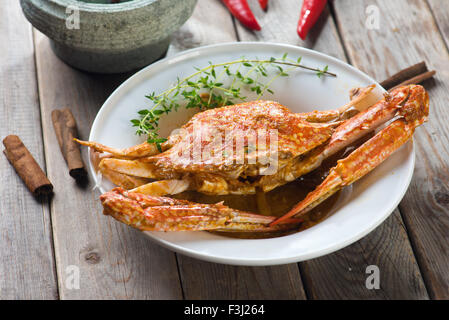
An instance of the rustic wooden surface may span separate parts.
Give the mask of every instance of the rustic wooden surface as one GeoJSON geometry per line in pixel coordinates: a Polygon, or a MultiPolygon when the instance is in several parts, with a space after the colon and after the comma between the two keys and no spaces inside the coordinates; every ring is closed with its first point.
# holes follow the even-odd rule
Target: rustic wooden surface
{"type": "MultiPolygon", "coordinates": [[[[447,85],[449,78],[449,54],[429,7],[422,1],[377,1],[381,14],[381,29],[368,32],[368,37],[375,41],[375,45],[366,42],[366,33],[354,27],[365,21],[354,16],[372,2],[367,0],[354,3],[339,1],[334,2],[336,16],[348,54],[353,65],[379,79],[383,78],[397,70],[422,60],[426,61],[430,68],[439,71],[435,79],[427,82],[430,97],[431,111],[428,123],[415,135],[416,159],[415,171],[411,185],[399,207],[405,222],[409,236],[429,294],[433,298],[449,298],[449,261],[448,257],[449,229],[449,218],[448,214],[449,200],[449,162],[447,108],[449,93],[447,85]],[[377,66],[388,66],[383,69],[377,66]],[[363,57],[360,52],[366,52],[363,57]],[[391,19],[387,18],[391,13],[391,19]]],[[[447,5],[440,0],[435,11],[448,10],[447,5]]]]}
{"type": "MultiPolygon", "coordinates": [[[[48,202],[41,203],[30,194],[4,155],[0,155],[0,298],[5,299],[53,299],[58,297],[56,282],[49,208],[48,202]]],[[[21,12],[19,4],[15,1],[11,6],[4,6],[0,13],[0,40],[4,45],[0,55],[0,139],[10,134],[17,134],[43,169],[45,170],[44,151],[40,120],[39,103],[38,98],[32,34],[32,28],[26,21],[21,12]]]]}
{"type": "MultiPolygon", "coordinates": [[[[337,298],[345,299],[368,298],[374,299],[388,298],[392,299],[427,298],[427,294],[415,260],[404,228],[398,210],[388,220],[367,236],[355,244],[333,254],[298,264],[305,282],[305,290],[310,298],[324,298],[328,299],[337,298]],[[381,290],[367,290],[365,284],[366,275],[365,270],[368,265],[377,265],[385,276],[381,290]],[[338,287],[334,282],[341,277],[338,287]],[[395,267],[401,264],[401,268],[395,267]]],[[[297,22],[297,8],[301,6],[302,1],[285,1],[273,2],[269,12],[265,16],[259,8],[260,20],[264,27],[261,32],[253,33],[239,25],[237,27],[239,38],[243,41],[273,41],[303,46],[323,52],[343,60],[347,60],[338,36],[338,32],[328,9],[321,17],[316,27],[305,41],[301,41],[295,32],[285,32],[285,30],[294,30],[297,22]],[[279,11],[285,14],[278,15],[279,11]]]]}
{"type": "MultiPolygon", "coordinates": [[[[447,0],[410,1],[366,0],[362,1],[342,0],[331,2],[306,41],[300,40],[294,32],[302,0],[271,0],[268,13],[261,12],[255,0],[249,2],[263,28],[261,32],[251,32],[241,26],[218,0],[199,0],[193,15],[174,36],[168,55],[199,46],[216,43],[238,41],[265,41],[285,43],[308,47],[345,60],[379,80],[404,67],[422,60],[438,71],[436,79],[424,83],[431,97],[431,116],[428,123],[416,131],[415,142],[417,157],[415,173],[409,190],[398,208],[381,226],[356,243],[333,254],[306,262],[273,267],[237,267],[203,262],[174,253],[154,244],[134,230],[103,216],[91,181],[79,186],[68,174],[53,131],[50,114],[54,108],[70,107],[78,123],[81,138],[87,138],[96,113],[108,95],[131,74],[111,76],[92,75],[70,68],[53,55],[47,39],[25,22],[17,2],[0,12],[0,40],[9,44],[5,54],[0,54],[0,123],[0,139],[11,133],[18,134],[47,173],[57,192],[50,202],[39,203],[29,194],[5,158],[1,156],[0,247],[0,298],[65,299],[379,299],[449,299],[449,219],[448,150],[449,130],[445,108],[449,99],[448,83],[449,79],[449,6],[442,4],[447,0]],[[368,290],[365,286],[367,265],[378,265],[381,273],[381,290],[368,290]],[[380,12],[380,27],[376,30],[365,29],[366,7],[376,5],[380,12]],[[66,285],[67,273],[71,265],[80,267],[80,289],[71,289],[66,285]]],[[[87,162],[85,149],[82,154],[87,162]]]]}

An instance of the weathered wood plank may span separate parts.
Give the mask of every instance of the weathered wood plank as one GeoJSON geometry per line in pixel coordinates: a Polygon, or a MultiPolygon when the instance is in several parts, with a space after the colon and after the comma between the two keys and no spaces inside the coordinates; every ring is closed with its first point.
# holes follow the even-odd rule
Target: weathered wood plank
{"type": "MultiPolygon", "coordinates": [[[[58,298],[52,243],[50,214],[48,203],[40,204],[26,188],[4,155],[0,154],[0,299],[54,299],[58,298]]],[[[21,12],[19,2],[15,1],[2,7],[0,11],[0,42],[5,46],[1,49],[0,60],[0,139],[10,134],[18,134],[41,167],[45,170],[44,153],[42,139],[34,60],[34,51],[31,27],[27,23],[21,12]]]]}
{"type": "Polygon", "coordinates": [[[440,32],[445,42],[447,48],[449,48],[449,7],[447,1],[443,0],[427,0],[440,32]]]}
{"type": "MultiPolygon", "coordinates": [[[[59,290],[61,299],[180,299],[182,295],[175,257],[173,253],[154,244],[135,230],[102,215],[102,209],[98,199],[99,191],[92,191],[94,181],[85,186],[78,186],[69,175],[67,167],[60,151],[51,121],[51,111],[56,108],[69,107],[77,120],[80,137],[87,140],[93,119],[101,105],[114,88],[125,79],[127,75],[115,76],[104,76],[88,74],[72,69],[57,58],[50,49],[48,39],[35,30],[36,58],[44,141],[48,175],[55,185],[55,195],[51,207],[54,243],[58,274],[59,290]],[[67,268],[73,265],[80,269],[80,290],[66,288],[67,268]]],[[[84,160],[87,164],[87,150],[83,148],[84,160]]]]}
{"type": "Polygon", "coordinates": [[[448,66],[449,62],[449,55],[429,9],[424,1],[396,1],[380,0],[375,3],[380,11],[380,28],[376,30],[365,30],[365,9],[372,1],[356,1],[344,0],[334,2],[336,14],[344,43],[354,65],[377,78],[381,79],[397,70],[422,60],[426,61],[430,68],[438,71],[435,81],[429,81],[424,84],[429,91],[431,108],[430,120],[423,126],[418,128],[414,138],[416,149],[416,163],[414,176],[409,189],[400,205],[400,209],[428,290],[431,297],[445,299],[449,298],[449,235],[447,231],[449,227],[449,164],[449,129],[446,109],[449,96],[449,90],[446,84],[449,80],[448,66]]]}
{"type": "Polygon", "coordinates": [[[186,257],[182,257],[178,255],[179,264],[181,272],[181,276],[185,298],[198,300],[205,299],[225,299],[229,300],[248,299],[280,299],[299,300],[305,299],[305,296],[298,268],[294,264],[270,267],[252,267],[230,266],[205,262],[186,257]]]}
{"type": "Polygon", "coordinates": [[[327,7],[320,17],[314,27],[309,33],[305,41],[301,40],[297,34],[296,29],[303,0],[271,1],[269,9],[266,13],[261,9],[257,1],[248,1],[263,30],[257,32],[251,31],[242,26],[239,21],[235,21],[240,41],[259,41],[285,43],[314,49],[344,60],[345,58],[343,48],[340,42],[334,22],[327,7]]]}
{"type": "MultiPolygon", "coordinates": [[[[398,211],[396,210],[393,216],[366,237],[356,243],[333,254],[299,264],[309,298],[316,299],[369,299],[426,298],[427,296],[423,283],[398,211]],[[381,290],[368,290],[365,286],[366,275],[365,270],[368,265],[376,265],[380,268],[383,279],[381,290]]],[[[301,0],[271,2],[268,13],[263,13],[254,3],[253,7],[262,26],[262,31],[256,33],[250,32],[237,24],[240,39],[251,41],[273,41],[293,44],[314,49],[345,60],[345,54],[339,38],[335,24],[328,10],[323,13],[316,25],[311,31],[306,41],[301,41],[296,32],[296,27],[302,2],[301,0]]]]}
{"type": "MultiPolygon", "coordinates": [[[[177,254],[184,295],[186,299],[304,299],[305,297],[298,268],[295,264],[275,267],[238,267],[204,262],[177,254]]],[[[175,36],[169,54],[202,45],[224,42],[236,41],[236,35],[230,14],[220,1],[200,0],[193,15],[175,36]]]]}
{"type": "Polygon", "coordinates": [[[317,299],[427,299],[428,296],[408,239],[399,211],[397,210],[380,226],[361,240],[331,255],[305,262],[300,264],[306,287],[310,298],[317,299]],[[372,273],[368,267],[375,266],[379,267],[380,283],[380,289],[367,289],[366,280],[372,273]]]}
{"type": "Polygon", "coordinates": [[[175,54],[188,49],[212,44],[237,41],[234,28],[231,17],[225,6],[217,1],[211,1],[199,0],[194,12],[187,22],[173,35],[173,39],[167,53],[168,56],[175,54]]]}

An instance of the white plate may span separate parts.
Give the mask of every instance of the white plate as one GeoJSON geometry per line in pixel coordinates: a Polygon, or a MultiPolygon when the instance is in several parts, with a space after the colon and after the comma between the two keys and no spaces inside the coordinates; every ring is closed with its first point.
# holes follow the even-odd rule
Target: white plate
{"type": "MultiPolygon", "coordinates": [[[[337,74],[338,78],[328,77],[318,78],[313,72],[299,71],[291,72],[290,76],[277,80],[274,85],[275,95],[268,94],[264,98],[277,101],[287,106],[295,112],[332,109],[347,103],[349,89],[358,86],[365,86],[377,82],[367,75],[347,64],[327,55],[303,48],[288,45],[267,43],[249,43],[241,42],[216,45],[189,50],[151,65],[134,75],[120,86],[105,102],[94,121],[89,139],[117,148],[132,146],[140,142],[145,138],[136,136],[129,120],[135,118],[137,111],[150,105],[145,95],[153,91],[161,92],[173,83],[178,76],[181,78],[192,73],[195,66],[200,67],[206,66],[210,60],[214,63],[234,60],[244,56],[248,58],[259,58],[280,57],[286,52],[291,57],[303,56],[302,63],[308,66],[323,68],[327,64],[330,71],[337,74]]],[[[301,261],[321,256],[338,250],[358,240],[370,232],[386,219],[396,207],[402,198],[410,182],[414,166],[414,148],[410,141],[372,172],[354,184],[352,192],[341,202],[333,215],[315,226],[304,231],[279,238],[263,239],[239,239],[229,238],[205,232],[145,232],[146,235],[165,247],[186,255],[213,262],[238,265],[275,265],[301,261]]],[[[161,134],[167,135],[175,128],[186,122],[190,115],[184,111],[169,114],[161,123],[161,134]]],[[[111,188],[111,184],[101,182],[101,192],[111,188]]],[[[381,99],[383,90],[378,84],[377,93],[381,99]]],[[[90,168],[92,176],[97,179],[91,163],[90,168]]]]}

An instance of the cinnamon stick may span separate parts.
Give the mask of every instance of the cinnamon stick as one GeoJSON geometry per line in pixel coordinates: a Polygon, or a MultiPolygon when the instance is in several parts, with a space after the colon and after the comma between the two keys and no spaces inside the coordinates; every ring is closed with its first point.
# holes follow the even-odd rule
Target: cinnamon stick
{"type": "Polygon", "coordinates": [[[29,151],[22,142],[18,136],[14,135],[8,135],[3,141],[5,148],[4,153],[30,191],[36,196],[48,195],[52,193],[53,186],[44,173],[29,151]]]}
{"type": "Polygon", "coordinates": [[[427,67],[424,61],[421,62],[416,64],[402,70],[393,75],[381,82],[380,83],[381,86],[387,90],[399,85],[400,84],[414,77],[424,73],[428,71],[427,67]]]}
{"type": "Polygon", "coordinates": [[[420,74],[405,81],[389,89],[390,91],[398,87],[407,85],[412,84],[418,84],[424,81],[433,77],[436,73],[435,69],[431,71],[428,71],[424,73],[420,74]]]}
{"type": "Polygon", "coordinates": [[[51,114],[54,128],[59,145],[64,158],[68,166],[70,175],[77,180],[84,179],[87,175],[78,144],[73,139],[78,137],[76,122],[74,116],[68,108],[57,110],[53,110],[51,114]]]}

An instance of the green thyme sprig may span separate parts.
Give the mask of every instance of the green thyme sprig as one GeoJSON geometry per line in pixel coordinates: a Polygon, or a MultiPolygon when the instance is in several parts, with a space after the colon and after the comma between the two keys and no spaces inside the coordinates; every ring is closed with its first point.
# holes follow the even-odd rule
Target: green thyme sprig
{"type": "Polygon", "coordinates": [[[336,74],[329,72],[327,65],[322,69],[309,67],[301,64],[301,57],[295,60],[289,59],[285,53],[279,60],[273,57],[269,59],[248,59],[242,58],[238,60],[216,64],[209,62],[208,66],[201,68],[195,68],[196,72],[182,79],[178,78],[175,84],[168,89],[158,94],[154,92],[146,96],[153,104],[151,108],[138,111],[139,118],[131,120],[133,127],[137,127],[136,134],[149,136],[147,142],[156,144],[161,151],[161,144],[167,140],[158,136],[158,129],[159,121],[162,115],[179,109],[181,105],[188,109],[190,108],[209,109],[245,101],[247,97],[244,96],[241,90],[244,86],[256,94],[259,100],[265,92],[274,93],[269,87],[277,78],[289,76],[290,71],[299,68],[315,72],[319,78],[325,75],[336,77],[336,74]],[[275,69],[275,74],[270,78],[269,69],[275,69]]]}

